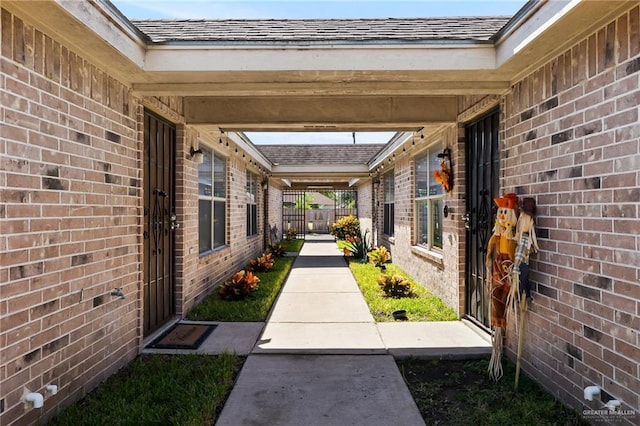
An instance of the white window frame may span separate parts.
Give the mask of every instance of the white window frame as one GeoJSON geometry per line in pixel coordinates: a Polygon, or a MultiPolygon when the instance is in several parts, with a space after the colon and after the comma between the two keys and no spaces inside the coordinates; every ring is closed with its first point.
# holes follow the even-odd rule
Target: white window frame
{"type": "Polygon", "coordinates": [[[441,185],[435,179],[433,172],[439,168],[440,160],[436,155],[442,150],[442,142],[432,145],[414,157],[414,163],[413,167],[414,175],[414,226],[415,224],[414,242],[415,246],[430,251],[441,253],[443,245],[442,214],[444,196],[445,192],[441,185]],[[422,206],[426,206],[426,217],[421,217],[422,206]],[[426,225],[427,229],[427,233],[422,232],[422,227],[423,221],[426,225]],[[427,185],[423,188],[419,187],[422,182],[427,185]]]}
{"type": "Polygon", "coordinates": [[[202,215],[200,208],[201,202],[206,202],[210,203],[210,208],[211,216],[208,230],[210,234],[209,239],[210,243],[204,247],[199,237],[199,255],[204,255],[227,245],[227,221],[228,217],[227,202],[228,193],[227,182],[227,159],[219,153],[212,149],[201,144],[200,148],[203,152],[205,158],[203,163],[199,165],[198,174],[199,223],[198,230],[200,236],[203,231],[201,228],[203,226],[202,215]],[[223,210],[223,223],[216,226],[215,219],[220,213],[217,208],[223,210]],[[207,166],[211,167],[209,171],[206,170],[207,166]]]}
{"type": "Polygon", "coordinates": [[[257,203],[258,189],[257,174],[247,170],[246,175],[246,216],[246,235],[249,237],[258,235],[258,216],[257,203]]]}
{"type": "Polygon", "coordinates": [[[392,170],[383,175],[383,234],[390,238],[394,238],[395,216],[395,179],[394,170],[392,170]],[[387,223],[389,223],[389,229],[387,229],[387,223]]]}

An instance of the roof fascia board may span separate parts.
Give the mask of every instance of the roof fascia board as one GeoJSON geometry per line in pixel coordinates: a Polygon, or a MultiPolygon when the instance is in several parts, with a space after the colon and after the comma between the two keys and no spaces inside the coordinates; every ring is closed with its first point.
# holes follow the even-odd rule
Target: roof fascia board
{"type": "MultiPolygon", "coordinates": [[[[146,43],[141,33],[133,28],[131,23],[121,15],[104,6],[104,1],[96,0],[85,1],[65,0],[44,0],[36,1],[2,0],[2,6],[58,41],[73,47],[73,51],[122,78],[131,72],[140,72],[144,65],[146,50],[146,43]]],[[[128,82],[127,78],[122,81],[128,82]]]]}
{"type": "Polygon", "coordinates": [[[532,14],[527,16],[518,27],[514,29],[505,37],[497,40],[496,57],[496,64],[498,67],[529,46],[543,33],[547,30],[563,16],[570,12],[581,0],[573,0],[569,1],[561,0],[555,1],[546,1],[532,14]]]}
{"type": "Polygon", "coordinates": [[[412,45],[379,46],[291,47],[286,48],[266,47],[244,47],[232,46],[226,47],[214,46],[206,47],[150,46],[147,52],[145,66],[146,72],[163,72],[270,71],[289,71],[293,70],[312,71],[375,71],[414,70],[418,71],[433,70],[463,70],[494,69],[496,60],[494,46],[483,44],[477,45],[416,46],[412,45]]]}
{"type": "Polygon", "coordinates": [[[261,165],[269,171],[271,171],[273,166],[272,164],[255,146],[242,132],[226,132],[227,137],[235,143],[238,147],[244,151],[261,165]]]}
{"type": "Polygon", "coordinates": [[[385,159],[391,155],[410,139],[414,137],[414,132],[397,132],[394,136],[389,142],[369,163],[369,171],[373,170],[379,165],[383,163],[385,159]]]}
{"type": "Polygon", "coordinates": [[[547,62],[623,12],[636,6],[638,2],[624,1],[555,0],[542,2],[525,15],[518,26],[507,32],[496,41],[496,68],[511,75],[512,81],[516,81],[547,62]]]}

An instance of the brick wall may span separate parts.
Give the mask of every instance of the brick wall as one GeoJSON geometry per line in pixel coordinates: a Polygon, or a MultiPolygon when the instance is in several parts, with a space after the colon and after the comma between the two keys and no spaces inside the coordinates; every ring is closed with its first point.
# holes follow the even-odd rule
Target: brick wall
{"type": "Polygon", "coordinates": [[[282,191],[279,187],[272,185],[274,184],[270,180],[267,192],[267,213],[269,225],[272,227],[277,227],[279,233],[278,238],[282,239],[283,234],[286,230],[283,229],[282,220],[282,205],[283,201],[282,196],[282,191]]]}
{"type": "Polygon", "coordinates": [[[47,383],[59,385],[60,393],[46,398],[42,412],[47,416],[88,390],[134,357],[140,346],[139,317],[141,238],[141,140],[137,123],[138,101],[130,95],[128,88],[54,40],[2,9],[2,72],[0,83],[2,130],[0,141],[0,217],[2,221],[0,240],[2,255],[0,267],[0,388],[4,411],[0,416],[2,425],[36,423],[41,410],[24,410],[19,400],[24,388],[40,392],[47,383]],[[108,295],[115,287],[121,287],[127,297],[122,299],[108,295]]]}
{"type": "MultiPolygon", "coordinates": [[[[532,277],[538,288],[528,318],[522,367],[564,401],[581,410],[583,406],[582,389],[589,385],[597,385],[624,403],[623,408],[639,410],[640,404],[640,268],[640,171],[640,151],[638,115],[640,100],[640,8],[636,6],[628,13],[621,16],[513,85],[512,90],[504,99],[504,151],[502,189],[535,197],[538,205],[537,229],[541,251],[532,262],[532,277]]],[[[509,339],[509,349],[515,350],[515,332],[509,339]]]]}
{"type": "MultiPolygon", "coordinates": [[[[143,346],[142,313],[142,171],[144,109],[148,109],[176,125],[176,211],[180,227],[175,231],[176,251],[176,314],[183,316],[197,300],[263,250],[263,194],[258,192],[259,236],[246,237],[245,181],[249,158],[235,153],[235,145],[219,147],[228,159],[228,246],[202,258],[198,252],[198,229],[197,164],[191,159],[190,149],[204,143],[218,148],[218,142],[184,124],[181,97],[135,98],[128,88],[60,43],[2,9],[2,72],[0,79],[2,130],[0,141],[0,251],[0,401],[4,410],[0,415],[1,425],[38,423],[66,407],[132,360],[143,346]],[[39,392],[48,383],[59,385],[59,394],[47,397],[43,410],[24,409],[19,401],[24,387],[39,392]],[[127,298],[111,297],[110,291],[121,286],[127,298]]],[[[272,212],[281,207],[281,199],[270,204],[272,212]]],[[[269,190],[277,199],[278,190],[269,190]]],[[[260,170],[253,170],[261,181],[260,170]]]]}
{"type": "Polygon", "coordinates": [[[369,230],[368,238],[371,242],[373,238],[374,228],[372,217],[372,200],[373,190],[371,182],[368,180],[365,184],[361,185],[357,188],[357,202],[358,216],[360,223],[361,229],[363,233],[367,230],[369,230]]]}
{"type": "MultiPolygon", "coordinates": [[[[246,174],[249,158],[240,151],[236,152],[235,145],[219,147],[217,143],[211,143],[211,147],[227,158],[227,245],[202,256],[199,256],[198,263],[197,277],[190,287],[190,297],[184,302],[190,306],[212,291],[214,287],[242,268],[253,258],[264,252],[263,232],[264,228],[264,192],[258,188],[258,235],[247,237],[246,232],[246,174]]],[[[263,178],[256,170],[250,169],[256,174],[259,183],[263,178]]],[[[197,190],[197,179],[192,186],[192,191],[197,190]]],[[[197,236],[197,222],[195,226],[197,236]]]]}
{"type": "Polygon", "coordinates": [[[382,172],[387,173],[389,169],[393,169],[395,189],[394,207],[395,211],[395,226],[394,237],[390,239],[382,235],[383,208],[383,173],[377,196],[380,201],[377,207],[379,244],[384,245],[391,251],[393,261],[415,279],[459,313],[463,314],[464,304],[460,301],[464,294],[463,265],[460,264],[460,250],[464,249],[459,243],[459,231],[464,228],[459,219],[465,205],[460,196],[464,191],[463,179],[459,177],[458,160],[465,153],[459,149],[463,145],[458,138],[458,128],[451,126],[441,131],[427,135],[423,139],[418,136],[414,138],[415,144],[409,143],[397,152],[396,159],[386,165],[382,172]],[[452,150],[455,183],[452,192],[445,194],[443,202],[450,211],[449,217],[443,219],[443,249],[441,253],[432,253],[414,246],[415,241],[414,188],[414,158],[434,142],[438,151],[446,147],[452,150]]]}

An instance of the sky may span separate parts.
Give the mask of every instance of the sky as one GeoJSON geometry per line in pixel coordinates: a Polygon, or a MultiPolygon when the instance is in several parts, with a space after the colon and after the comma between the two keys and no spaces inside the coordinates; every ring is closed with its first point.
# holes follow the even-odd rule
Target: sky
{"type": "MultiPolygon", "coordinates": [[[[260,1],[227,0],[110,0],[127,18],[134,19],[254,19],[373,18],[405,18],[447,16],[492,16],[497,15],[512,16],[525,4],[526,0],[427,0],[345,1],[331,0],[315,1],[309,0],[287,1],[264,0],[260,1]]],[[[353,134],[349,132],[336,132],[314,133],[305,132],[287,133],[250,133],[245,134],[256,144],[312,143],[317,144],[353,143],[353,134]]],[[[357,132],[355,138],[357,143],[386,143],[395,134],[388,132],[357,132]]]]}
{"type": "Polygon", "coordinates": [[[370,18],[448,16],[462,16],[513,15],[525,4],[525,0],[413,0],[343,1],[333,0],[315,1],[309,0],[283,1],[264,0],[260,1],[230,0],[111,0],[114,5],[130,19],[160,18],[264,19],[343,18],[370,18]]]}

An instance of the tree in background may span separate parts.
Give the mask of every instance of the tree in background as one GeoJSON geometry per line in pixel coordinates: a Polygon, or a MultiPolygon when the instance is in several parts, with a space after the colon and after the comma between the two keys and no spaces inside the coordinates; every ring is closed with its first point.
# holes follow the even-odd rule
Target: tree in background
{"type": "Polygon", "coordinates": [[[303,195],[297,197],[295,201],[295,208],[298,209],[310,210],[312,207],[313,202],[315,201],[315,197],[310,193],[304,191],[303,195]]]}

